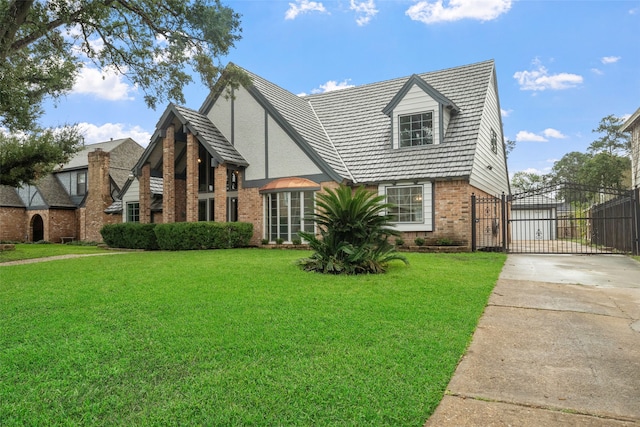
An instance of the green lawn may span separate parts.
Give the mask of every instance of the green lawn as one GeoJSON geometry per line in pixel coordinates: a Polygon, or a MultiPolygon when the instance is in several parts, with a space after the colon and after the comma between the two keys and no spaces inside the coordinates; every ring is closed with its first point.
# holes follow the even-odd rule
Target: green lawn
{"type": "Polygon", "coordinates": [[[504,254],[406,254],[412,265],[393,264],[386,275],[351,277],[326,276],[301,271],[293,262],[309,254],[302,251],[246,249],[213,251],[130,253],[115,256],[72,259],[36,264],[0,267],[0,425],[184,425],[421,426],[435,409],[470,339],[504,262],[504,254]]]}
{"type": "Polygon", "coordinates": [[[17,260],[38,258],[45,257],[72,254],[90,254],[94,253],[107,252],[107,250],[99,248],[96,246],[85,246],[62,244],[15,244],[15,250],[7,251],[0,251],[0,263],[17,260]]]}

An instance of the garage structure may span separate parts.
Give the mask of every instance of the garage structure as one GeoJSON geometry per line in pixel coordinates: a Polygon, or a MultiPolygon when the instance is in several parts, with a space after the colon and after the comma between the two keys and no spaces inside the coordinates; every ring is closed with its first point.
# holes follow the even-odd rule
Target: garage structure
{"type": "Polygon", "coordinates": [[[472,234],[476,237],[472,243],[472,250],[500,250],[512,253],[549,253],[582,254],[640,253],[639,233],[640,227],[640,189],[595,188],[573,183],[560,183],[500,197],[472,198],[472,234]],[[494,238],[488,240],[489,234],[494,238]]]}

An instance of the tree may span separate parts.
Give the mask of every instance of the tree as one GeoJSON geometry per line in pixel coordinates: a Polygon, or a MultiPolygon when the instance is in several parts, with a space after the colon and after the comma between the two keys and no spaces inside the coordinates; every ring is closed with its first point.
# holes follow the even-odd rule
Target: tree
{"type": "Polygon", "coordinates": [[[513,189],[519,192],[525,192],[541,188],[548,184],[549,178],[547,175],[540,175],[533,172],[519,171],[514,174],[511,181],[511,185],[513,189]]]}
{"type": "Polygon", "coordinates": [[[385,196],[377,195],[360,186],[354,191],[345,184],[334,190],[325,188],[325,193],[317,194],[316,201],[318,211],[312,217],[319,229],[320,237],[312,233],[300,232],[299,235],[307,241],[314,252],[311,256],[298,262],[306,271],[315,271],[332,274],[347,274],[380,273],[385,272],[388,261],[399,260],[408,263],[405,257],[397,252],[395,246],[388,242],[388,236],[399,236],[399,232],[392,228],[391,216],[384,212],[393,205],[383,203],[385,196]]]}
{"type": "MultiPolygon", "coordinates": [[[[2,0],[0,4],[0,127],[5,126],[13,135],[19,131],[31,133],[31,139],[45,135],[36,122],[42,115],[42,103],[48,97],[56,99],[70,91],[80,68],[91,63],[102,69],[115,69],[143,91],[145,102],[152,108],[169,99],[184,104],[183,86],[192,81],[190,68],[196,71],[210,89],[221,76],[223,68],[220,60],[240,37],[239,15],[216,0],[80,0],[76,1],[2,0]]],[[[223,77],[232,88],[248,82],[248,76],[238,68],[228,67],[223,77]]],[[[78,136],[65,155],[72,154],[80,145],[80,132],[67,132],[66,136],[78,136]]],[[[46,147],[46,139],[36,146],[46,147]]]]}
{"type": "Polygon", "coordinates": [[[584,169],[584,165],[592,157],[588,154],[575,151],[566,154],[559,160],[554,163],[550,175],[551,183],[579,182],[585,184],[584,169]]]}
{"type": "Polygon", "coordinates": [[[507,139],[505,142],[505,155],[508,157],[509,154],[515,149],[516,145],[516,141],[507,139]]]}
{"type": "Polygon", "coordinates": [[[52,171],[55,166],[68,162],[70,158],[78,149],[76,142],[81,139],[76,127],[68,127],[55,131],[50,129],[39,132],[33,132],[23,136],[12,136],[0,132],[0,184],[9,186],[18,187],[24,184],[34,184],[42,177],[52,171]]]}
{"type": "Polygon", "coordinates": [[[609,115],[600,120],[599,126],[592,132],[603,134],[601,137],[592,142],[588,150],[591,154],[606,153],[610,155],[625,156],[629,155],[631,147],[631,139],[629,133],[621,132],[620,129],[625,120],[611,115],[609,115]]]}

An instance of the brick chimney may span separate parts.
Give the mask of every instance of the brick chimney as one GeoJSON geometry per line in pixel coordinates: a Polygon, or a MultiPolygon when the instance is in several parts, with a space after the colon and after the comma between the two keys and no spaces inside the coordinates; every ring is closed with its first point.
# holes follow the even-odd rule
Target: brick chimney
{"type": "Polygon", "coordinates": [[[86,231],[85,240],[94,241],[103,241],[99,231],[104,224],[114,222],[114,216],[105,214],[104,210],[108,208],[113,201],[111,194],[111,186],[109,173],[110,159],[110,154],[98,148],[92,152],[88,153],[88,164],[87,197],[85,203],[85,207],[86,211],[85,220],[86,231]]]}

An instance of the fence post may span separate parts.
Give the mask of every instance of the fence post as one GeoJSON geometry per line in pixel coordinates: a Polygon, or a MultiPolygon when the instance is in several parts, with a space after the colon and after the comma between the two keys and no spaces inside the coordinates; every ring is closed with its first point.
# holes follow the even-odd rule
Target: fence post
{"type": "Polygon", "coordinates": [[[640,255],[640,187],[639,187],[632,191],[632,203],[633,229],[634,227],[632,238],[632,252],[635,256],[640,255]]]}
{"type": "Polygon", "coordinates": [[[502,192],[501,199],[502,233],[502,251],[507,253],[507,230],[508,224],[507,217],[506,200],[506,196],[504,192],[502,192]]]}
{"type": "Polygon", "coordinates": [[[476,198],[475,193],[472,193],[471,198],[471,248],[472,252],[475,252],[477,248],[476,245],[477,244],[476,239],[476,198]]]}

